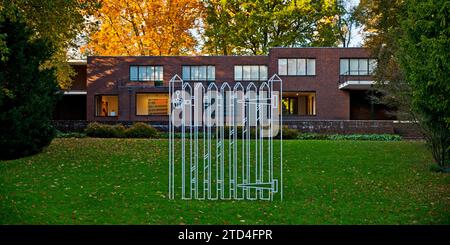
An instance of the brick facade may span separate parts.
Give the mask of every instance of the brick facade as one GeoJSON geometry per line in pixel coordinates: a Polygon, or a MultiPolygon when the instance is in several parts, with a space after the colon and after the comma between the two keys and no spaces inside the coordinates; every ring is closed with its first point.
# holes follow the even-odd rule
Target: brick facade
{"type": "MultiPolygon", "coordinates": [[[[314,58],[316,63],[316,76],[280,76],[283,81],[283,92],[315,92],[315,101],[316,115],[300,116],[285,116],[293,120],[350,120],[350,99],[351,91],[342,90],[338,87],[340,63],[340,58],[370,58],[369,52],[363,48],[272,48],[267,56],[149,56],[129,57],[125,56],[117,57],[93,56],[87,59],[87,81],[86,85],[87,95],[86,110],[88,121],[167,121],[169,117],[152,115],[148,116],[136,116],[136,93],[168,93],[168,82],[175,74],[182,75],[182,65],[215,65],[215,82],[234,82],[234,65],[268,65],[268,77],[274,74],[278,74],[278,58],[314,58]],[[130,65],[162,65],[163,69],[163,86],[153,86],[154,82],[130,82],[130,65]],[[118,116],[112,117],[99,117],[95,115],[95,95],[118,95],[118,116]]],[[[371,76],[355,76],[360,80],[372,80],[371,76]]]]}

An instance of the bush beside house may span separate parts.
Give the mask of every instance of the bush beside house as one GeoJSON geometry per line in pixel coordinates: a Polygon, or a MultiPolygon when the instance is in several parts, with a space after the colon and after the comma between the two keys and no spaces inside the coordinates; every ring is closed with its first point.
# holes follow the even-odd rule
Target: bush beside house
{"type": "Polygon", "coordinates": [[[133,124],[131,127],[127,128],[121,124],[111,125],[94,122],[89,124],[85,130],[86,135],[90,137],[107,138],[156,138],[158,135],[158,131],[150,125],[140,122],[133,124]]]}

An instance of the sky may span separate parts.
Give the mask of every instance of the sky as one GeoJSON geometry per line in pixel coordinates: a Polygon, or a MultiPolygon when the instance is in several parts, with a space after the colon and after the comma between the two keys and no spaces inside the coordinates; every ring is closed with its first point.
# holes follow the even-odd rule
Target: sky
{"type": "MultiPolygon", "coordinates": [[[[361,47],[362,45],[362,39],[363,35],[362,32],[363,32],[361,27],[358,28],[354,27],[352,31],[352,36],[350,42],[349,47],[361,47]]],[[[359,4],[360,0],[343,0],[343,3],[346,4],[346,8],[348,9],[352,7],[356,6],[359,4]]]]}

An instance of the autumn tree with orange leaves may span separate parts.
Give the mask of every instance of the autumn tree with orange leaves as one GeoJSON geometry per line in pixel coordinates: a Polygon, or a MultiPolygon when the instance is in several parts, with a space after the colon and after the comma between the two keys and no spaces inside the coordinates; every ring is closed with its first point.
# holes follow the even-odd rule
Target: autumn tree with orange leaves
{"type": "Polygon", "coordinates": [[[201,18],[203,11],[203,6],[200,0],[144,0],[140,1],[128,0],[103,0],[100,7],[94,17],[98,24],[98,29],[89,36],[88,44],[83,49],[84,52],[98,55],[177,55],[186,54],[192,52],[197,44],[196,39],[193,37],[192,30],[198,27],[198,19],[201,18]]]}

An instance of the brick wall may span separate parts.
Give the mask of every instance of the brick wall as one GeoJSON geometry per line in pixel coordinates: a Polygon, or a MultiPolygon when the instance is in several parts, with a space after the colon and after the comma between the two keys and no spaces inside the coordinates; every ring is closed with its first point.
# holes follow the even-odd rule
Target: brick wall
{"type": "MultiPolygon", "coordinates": [[[[284,121],[283,125],[300,131],[306,133],[342,134],[398,134],[407,139],[419,139],[423,138],[419,128],[416,124],[407,122],[386,121],[374,120],[307,120],[303,121],[297,120],[292,120],[288,121],[284,121]]],[[[90,121],[78,120],[54,120],[54,124],[57,129],[63,132],[81,132],[85,129],[89,122],[90,121]]],[[[168,129],[167,121],[153,122],[147,122],[161,131],[167,131],[168,129]]],[[[115,124],[119,123],[128,126],[132,125],[135,121],[102,121],[101,123],[115,124]]]]}
{"type": "Polygon", "coordinates": [[[86,91],[87,70],[87,66],[84,64],[80,65],[72,65],[70,66],[74,69],[75,75],[72,79],[72,83],[71,90],[82,91],[86,91]]]}
{"type": "Polygon", "coordinates": [[[423,139],[424,137],[420,128],[416,123],[395,121],[393,124],[394,129],[394,133],[400,135],[404,138],[409,139],[423,139]]]}
{"type": "Polygon", "coordinates": [[[284,121],[283,125],[293,129],[297,129],[302,132],[313,133],[340,134],[393,134],[394,132],[393,121],[386,121],[364,120],[312,120],[310,121],[284,121]]]}

